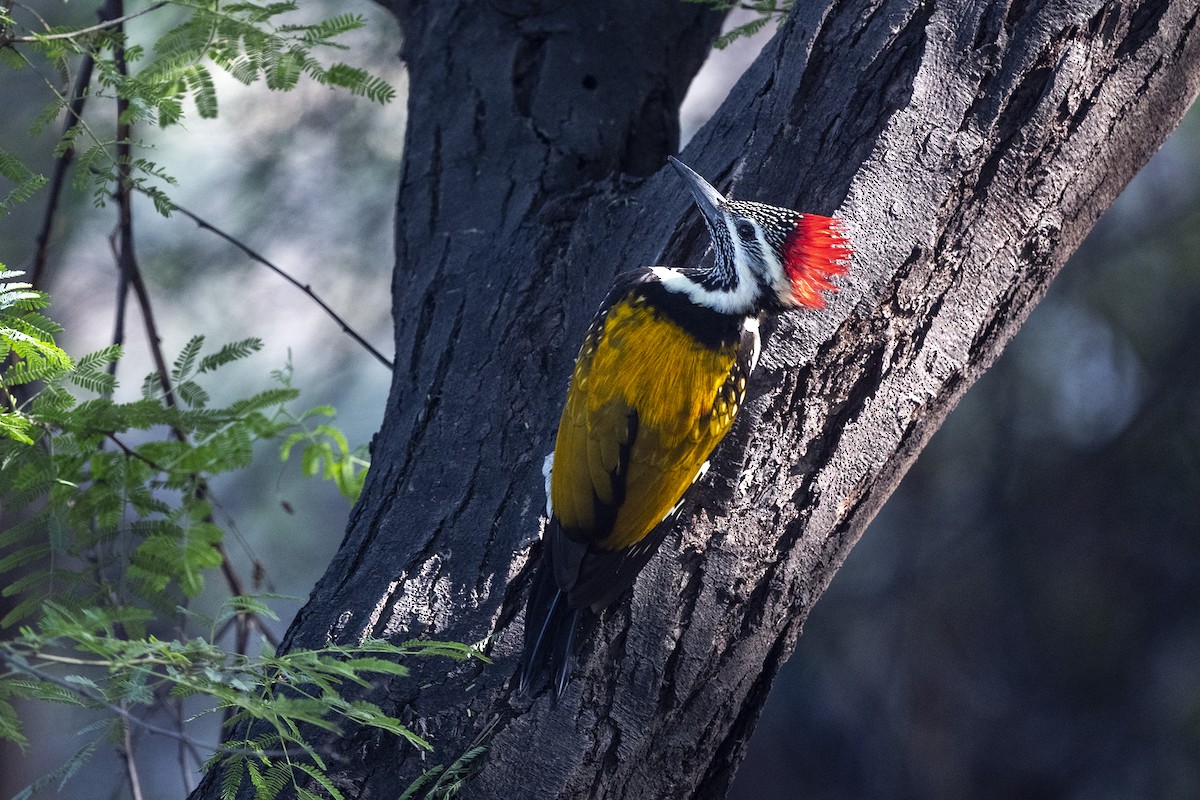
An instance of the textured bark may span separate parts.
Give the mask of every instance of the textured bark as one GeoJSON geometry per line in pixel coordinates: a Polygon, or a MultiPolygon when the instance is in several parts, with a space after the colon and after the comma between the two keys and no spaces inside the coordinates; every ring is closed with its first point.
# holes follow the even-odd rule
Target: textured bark
{"type": "MultiPolygon", "coordinates": [[[[695,264],[707,243],[687,192],[663,161],[676,145],[676,109],[720,19],[690,4],[497,0],[489,4],[397,2],[410,74],[410,113],[399,199],[394,287],[397,363],[385,424],[374,442],[372,473],[340,550],[287,636],[287,647],[421,636],[487,643],[490,666],[413,663],[417,678],[377,685],[372,697],[436,743],[428,762],[391,737],[363,735],[324,742],[348,797],[394,798],[424,769],[486,743],[461,797],[723,797],[778,668],[794,647],[805,617],[858,537],[957,399],[996,357],[1102,211],[1174,127],[1200,87],[1200,35],[1195,0],[1021,2],[858,0],[821,9],[803,1],[682,157],[727,194],[846,218],[858,253],[852,275],[827,311],[783,317],[771,325],[747,406],[702,484],[689,495],[681,523],[625,601],[607,612],[582,646],[575,680],[557,705],[546,692],[524,702],[511,696],[528,574],[544,501],[541,472],[577,343],[615,272],[645,263],[695,264]]],[[[217,796],[211,780],[195,796],[217,796]]]]}

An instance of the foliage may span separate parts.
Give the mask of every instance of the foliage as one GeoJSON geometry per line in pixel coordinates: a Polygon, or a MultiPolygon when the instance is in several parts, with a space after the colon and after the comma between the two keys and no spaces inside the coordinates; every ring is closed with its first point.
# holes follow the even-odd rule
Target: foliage
{"type": "MultiPolygon", "coordinates": [[[[223,796],[274,797],[285,789],[299,797],[343,797],[305,733],[366,726],[427,750],[430,744],[365,697],[370,678],[407,676],[406,657],[482,658],[474,648],[456,644],[376,641],[277,654],[265,620],[274,619],[265,595],[244,595],[224,545],[232,526],[210,488],[214,477],[245,469],[263,441],[280,446],[283,460],[298,452],[302,472],[331,480],[351,503],[359,497],[369,464],[365,448],[351,446],[326,406],[295,414],[290,365],[274,374],[276,385],[227,404],[214,404],[210,390],[219,371],[261,349],[255,338],[206,349],[204,336],[194,336],[170,363],[152,334],[147,342],[159,370],[146,377],[136,398],[118,400],[115,367],[123,352],[119,342],[73,362],[53,341],[60,328],[43,314],[47,296],[0,269],[0,478],[7,529],[0,533],[0,585],[5,604],[0,642],[0,737],[28,746],[19,712],[35,701],[61,703],[93,712],[76,754],[22,791],[22,799],[75,776],[107,741],[117,746],[127,767],[132,795],[140,800],[133,732],[175,737],[197,767],[218,770],[223,796]],[[209,746],[190,735],[195,718],[221,712],[227,741],[209,746]],[[231,593],[211,620],[191,607],[202,592],[210,603],[216,569],[231,593]]],[[[311,23],[295,23],[298,2],[220,2],[216,0],[158,0],[125,14],[120,3],[102,2],[99,23],[82,28],[52,27],[30,5],[0,3],[0,67],[34,71],[53,99],[38,117],[37,129],[62,118],[66,124],[53,154],[63,168],[73,162],[75,185],[91,191],[97,207],[115,197],[122,210],[112,248],[123,278],[118,316],[129,284],[141,282],[132,242],[130,192],[146,194],[164,216],[176,208],[164,189],[176,182],[135,133],[150,126],[168,129],[184,120],[186,107],[205,119],[219,114],[214,67],[245,84],[261,82],[272,90],[289,91],[305,78],[384,104],[396,94],[384,81],[344,62],[323,63],[316,54],[345,48],[343,36],[365,24],[358,14],[338,14],[311,23]],[[111,103],[116,114],[83,113],[87,101],[111,103]]],[[[47,183],[7,149],[0,150],[0,218],[47,183]]],[[[38,255],[44,257],[65,169],[55,173],[38,255]]],[[[246,247],[191,213],[184,214],[299,285],[246,247]]],[[[149,328],[154,313],[144,289],[134,293],[149,328]]],[[[459,776],[478,756],[456,761],[459,776]]],[[[327,313],[336,316],[308,287],[302,287],[327,313]]],[[[368,347],[339,317],[343,329],[368,347]]]]}
{"type": "Polygon", "coordinates": [[[9,212],[12,206],[28,199],[46,182],[45,177],[32,172],[12,154],[0,147],[0,175],[15,185],[0,201],[0,218],[9,212]]]}
{"type": "Polygon", "coordinates": [[[490,748],[490,742],[499,717],[495,716],[485,725],[467,750],[447,766],[439,765],[426,771],[409,785],[397,800],[415,800],[420,797],[426,800],[453,800],[465,785],[483,767],[483,760],[490,748]]]}
{"type": "Polygon", "coordinates": [[[25,746],[11,699],[34,699],[108,712],[85,732],[92,737],[61,769],[29,789],[35,791],[50,780],[62,780],[80,768],[105,738],[119,737],[124,727],[132,726],[176,737],[193,747],[201,744],[183,732],[161,729],[136,715],[137,708],[200,695],[208,699],[208,712],[225,711],[229,727],[248,721],[243,738],[225,740],[205,767],[221,769],[222,797],[234,797],[243,784],[253,788],[255,798],[274,798],[287,786],[301,797],[344,797],[325,774],[327,764],[305,738],[305,727],[338,732],[350,726],[367,726],[396,735],[424,750],[432,749],[429,743],[373,703],[363,699],[346,700],[343,686],[367,687],[369,675],[407,676],[409,670],[394,659],[412,656],[442,656],[462,661],[475,653],[465,645],[415,641],[397,645],[370,639],[353,648],[332,646],[277,655],[268,650],[256,658],[230,652],[212,643],[219,629],[247,612],[270,613],[259,598],[241,597],[225,604],[220,616],[208,622],[210,637],[195,636],[164,641],[151,636],[126,638],[117,634],[121,627],[141,617],[92,608],[76,611],[49,602],[37,627],[23,627],[19,636],[0,645],[0,658],[6,669],[0,676],[0,735],[25,746]]]}
{"type": "Polygon", "coordinates": [[[6,514],[19,521],[0,534],[0,594],[15,603],[0,626],[20,625],[18,633],[0,642],[0,737],[27,745],[13,700],[41,700],[105,712],[100,721],[86,728],[87,742],[60,770],[27,789],[28,793],[75,774],[103,740],[138,727],[199,746],[181,723],[174,731],[150,722],[154,710],[175,703],[181,719],[184,698],[202,698],[205,713],[224,712],[227,727],[239,736],[216,748],[206,767],[220,767],[226,796],[233,796],[244,782],[258,798],[271,798],[289,786],[301,797],[343,797],[326,776],[323,758],[306,741],[305,730],[339,731],[353,725],[379,729],[426,750],[430,744],[373,703],[347,692],[367,687],[371,675],[406,676],[401,658],[436,655],[462,660],[478,654],[466,645],[414,641],[399,645],[377,641],[276,654],[267,645],[257,657],[216,643],[233,626],[247,630],[274,616],[262,596],[235,596],[226,600],[213,620],[187,608],[204,587],[206,573],[223,565],[225,529],[217,522],[209,484],[214,476],[247,467],[257,442],[282,439],[285,452],[304,442],[305,472],[326,474],[348,496],[357,496],[367,464],[332,424],[294,430],[312,416],[333,416],[330,408],[295,415],[285,407],[299,394],[290,384],[291,367],[275,374],[280,384],[223,406],[214,406],[205,385],[219,370],[256,352],[262,344],[250,338],[209,351],[200,335],[188,342],[165,375],[148,375],[137,400],[115,401],[116,380],[105,368],[122,354],[115,345],[72,362],[52,341],[58,327],[38,313],[47,297],[20,282],[0,283],[0,334],[10,356],[0,375],[7,406],[0,446],[0,492],[7,500],[6,514]],[[18,386],[31,396],[19,401],[18,386]]]}
{"type": "Polygon", "coordinates": [[[736,8],[740,8],[755,12],[756,17],[744,23],[739,24],[720,36],[713,44],[718,49],[723,49],[739,38],[752,36],[772,21],[781,22],[791,10],[795,0],[753,0],[749,2],[739,2],[728,0],[685,0],[689,2],[711,6],[714,10],[726,12],[736,8]]]}
{"type": "MultiPolygon", "coordinates": [[[[55,345],[53,336],[60,331],[59,325],[37,312],[48,304],[47,297],[27,283],[9,280],[18,277],[22,273],[6,270],[0,263],[0,350],[0,364],[6,364],[15,358],[15,363],[5,371],[0,379],[0,387],[6,407],[0,407],[0,436],[26,444],[33,444],[34,429],[31,421],[16,410],[17,402],[12,393],[13,388],[65,373],[72,365],[68,355],[55,345]]],[[[79,374],[88,372],[84,365],[79,374]]]]}
{"type": "Polygon", "coordinates": [[[5,372],[17,372],[22,383],[33,373],[44,381],[41,391],[12,413],[23,414],[38,433],[37,448],[18,440],[0,443],[0,488],[27,517],[0,537],[0,545],[14,548],[0,563],[0,573],[27,564],[42,564],[3,591],[4,596],[24,595],[24,599],[0,621],[4,627],[28,616],[50,595],[73,608],[103,602],[114,590],[160,608],[171,608],[181,597],[194,597],[204,588],[203,571],[220,565],[221,532],[214,520],[208,482],[212,476],[249,466],[254,441],[273,438],[290,424],[280,407],[298,394],[287,386],[269,389],[221,408],[208,407],[208,394],[195,379],[262,347],[256,339],[237,342],[202,357],[203,336],[192,338],[176,361],[170,375],[171,397],[162,390],[159,375],[148,376],[139,399],[119,403],[110,398],[116,382],[103,369],[121,353],[115,346],[82,358],[74,371],[49,372],[46,368],[18,366],[5,372]],[[100,395],[80,402],[66,389],[69,382],[100,395]],[[143,431],[160,433],[138,443],[131,440],[143,431]],[[21,591],[24,586],[41,586],[44,593],[21,591]],[[50,530],[50,542],[37,534],[50,530]]]}
{"type": "MultiPolygon", "coordinates": [[[[309,430],[306,423],[314,417],[334,418],[337,412],[330,406],[321,406],[309,410],[299,417],[292,418],[291,422],[298,428],[285,439],[281,448],[281,457],[285,462],[289,459],[294,447],[301,444],[301,470],[306,477],[319,476],[334,483],[342,495],[351,503],[357,502],[365,483],[369,459],[366,446],[351,447],[341,430],[329,423],[321,423],[309,430]]],[[[292,367],[290,361],[283,370],[272,373],[276,380],[287,387],[291,385],[292,367]]]]}
{"type": "MultiPolygon", "coordinates": [[[[65,116],[68,123],[55,154],[76,153],[75,184],[81,187],[91,186],[96,205],[103,205],[120,182],[151,197],[160,212],[167,215],[173,206],[161,185],[176,182],[163,167],[148,157],[122,154],[123,149],[149,150],[120,127],[142,123],[165,128],[182,122],[188,100],[201,118],[216,118],[219,106],[211,67],[215,66],[246,85],[261,81],[271,90],[290,91],[303,77],[384,104],[395,98],[395,90],[382,79],[347,63],[323,64],[314,54],[320,50],[345,50],[339,39],[365,24],[360,14],[342,14],[307,24],[284,21],[299,6],[295,0],[276,2],[221,2],[217,0],[162,0],[138,12],[79,29],[48,26],[40,15],[31,13],[37,28],[23,26],[19,7],[0,6],[0,62],[11,68],[35,68],[38,58],[49,62],[61,75],[70,76],[72,59],[88,59],[95,68],[95,85],[82,88],[83,96],[118,100],[121,125],[106,134],[72,105],[74,91],[47,84],[53,98],[38,118],[41,126],[65,116]],[[144,20],[176,21],[147,48],[128,30],[144,20]]],[[[0,217],[15,203],[30,197],[46,180],[28,170],[12,154],[0,148],[0,174],[16,185],[0,203],[0,217]]]]}

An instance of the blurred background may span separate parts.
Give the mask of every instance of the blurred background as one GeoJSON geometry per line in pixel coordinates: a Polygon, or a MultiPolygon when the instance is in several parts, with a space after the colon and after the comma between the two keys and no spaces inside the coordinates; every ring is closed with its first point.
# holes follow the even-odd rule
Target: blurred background
{"type": "MultiPolygon", "coordinates": [[[[798,648],[776,683],[730,798],[1200,798],[1200,120],[1194,111],[1099,224],[995,367],[969,392],[862,539],[812,614],[798,648]]],[[[172,199],[258,250],[320,294],[389,357],[393,209],[403,132],[405,75],[396,57],[401,35],[390,15],[371,3],[327,0],[320,13],[363,13],[370,24],[352,39],[352,61],[388,78],[401,96],[383,108],[310,83],[283,95],[220,80],[220,118],[151,133],[156,159],[181,181],[172,199]]],[[[249,335],[264,338],[266,348],[225,377],[217,401],[263,389],[269,372],[292,360],[303,407],[331,403],[354,444],[368,441],[384,414],[389,375],[297,290],[179,215],[163,220],[145,201],[136,210],[137,247],[169,358],[199,331],[214,345],[249,335]]],[[[236,530],[233,556],[266,561],[268,572],[256,588],[297,597],[277,604],[285,626],[341,541],[348,509],[332,486],[308,480],[266,447],[255,468],[214,488],[236,530]]],[[[94,211],[88,194],[69,191],[54,235],[48,284],[67,350],[77,355],[105,345],[111,338],[116,272],[106,239],[115,224],[114,207],[94,211]]],[[[29,123],[46,102],[45,76],[27,69],[0,77],[0,140],[35,170],[49,175],[56,128],[31,139],[29,123]]],[[[9,796],[79,748],[70,735],[84,723],[64,710],[39,707],[30,755],[0,745],[0,798],[9,796]]],[[[699,128],[772,31],[714,53],[681,112],[685,138],[699,128]]],[[[0,262],[27,269],[44,205],[44,193],[0,221],[0,262]]],[[[114,754],[106,754],[60,794],[68,798],[123,797],[123,773],[114,754]]],[[[145,740],[146,753],[165,748],[143,776],[148,797],[180,797],[183,782],[171,748],[145,740]]],[[[132,396],[150,366],[135,311],[120,376],[132,396]]],[[[61,23],[92,24],[92,5],[45,3],[61,23]]]]}

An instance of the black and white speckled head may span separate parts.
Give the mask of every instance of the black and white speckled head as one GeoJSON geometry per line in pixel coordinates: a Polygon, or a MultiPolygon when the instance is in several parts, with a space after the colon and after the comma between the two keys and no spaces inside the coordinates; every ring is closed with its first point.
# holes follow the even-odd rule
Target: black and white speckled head
{"type": "Polygon", "coordinates": [[[673,271],[664,271],[661,278],[668,289],[686,293],[696,303],[727,313],[750,316],[762,313],[803,307],[820,308],[825,304],[820,292],[836,290],[829,278],[846,272],[851,250],[836,220],[755,202],[729,200],[681,161],[669,159],[684,179],[704,219],[714,249],[714,265],[696,278],[673,271]]]}

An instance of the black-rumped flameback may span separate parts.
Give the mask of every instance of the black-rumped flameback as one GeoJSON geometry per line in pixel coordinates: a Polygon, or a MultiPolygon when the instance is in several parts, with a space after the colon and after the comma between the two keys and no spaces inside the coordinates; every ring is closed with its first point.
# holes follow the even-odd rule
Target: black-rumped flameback
{"type": "Polygon", "coordinates": [[[525,619],[525,648],[519,687],[523,693],[548,667],[559,695],[569,680],[579,615],[587,610],[598,612],[625,593],[664,539],[683,496],[735,420],[759,354],[759,320],[767,313],[824,307],[822,292],[836,290],[832,278],[846,273],[852,252],[839,220],[752,202],[728,200],[689,167],[672,158],[701,212],[711,240],[715,260],[709,268],[645,267],[621,274],[597,311],[578,354],[560,419],[552,460],[548,459],[549,520],[525,619]]]}

